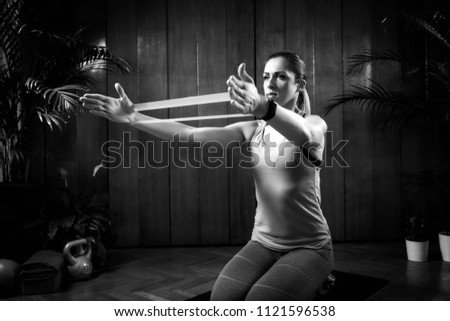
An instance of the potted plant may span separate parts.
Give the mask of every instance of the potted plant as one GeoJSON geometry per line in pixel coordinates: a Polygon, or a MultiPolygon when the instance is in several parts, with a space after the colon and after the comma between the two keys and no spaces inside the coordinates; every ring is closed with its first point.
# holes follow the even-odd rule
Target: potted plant
{"type": "Polygon", "coordinates": [[[431,171],[425,171],[415,175],[405,175],[406,184],[413,185],[416,190],[410,193],[407,200],[404,204],[402,210],[402,214],[404,217],[404,223],[405,241],[408,260],[415,261],[427,261],[428,257],[430,234],[431,219],[440,209],[440,203],[434,188],[435,186],[433,177],[429,175],[431,171]]]}
{"type": "Polygon", "coordinates": [[[434,225],[433,229],[438,235],[439,246],[442,258],[443,261],[450,262],[450,188],[449,184],[450,176],[450,166],[445,166],[440,171],[435,174],[435,182],[433,190],[435,193],[436,207],[435,216],[433,217],[434,225]]]}
{"type": "Polygon", "coordinates": [[[450,231],[446,230],[444,231],[439,232],[438,236],[439,238],[439,242],[442,259],[443,261],[450,262],[450,231]]]}
{"type": "Polygon", "coordinates": [[[132,69],[125,59],[116,58],[107,47],[88,43],[82,40],[83,27],[70,35],[57,35],[37,27],[35,20],[26,15],[27,9],[24,0],[0,0],[0,256],[10,257],[19,261],[25,260],[30,242],[22,232],[23,225],[38,214],[35,209],[39,207],[44,189],[43,182],[47,179],[30,179],[30,162],[39,159],[38,163],[46,163],[49,152],[38,142],[45,138],[44,130],[51,129],[63,130],[66,123],[70,120],[76,120],[76,113],[82,110],[78,101],[78,96],[96,84],[93,71],[108,71],[128,73],[132,69]]]}
{"type": "Polygon", "coordinates": [[[416,236],[424,235],[428,240],[430,233],[437,233],[442,257],[444,261],[450,261],[450,190],[449,186],[450,174],[450,167],[446,166],[437,171],[429,170],[422,171],[417,174],[407,176],[408,183],[416,188],[416,192],[412,194],[408,202],[409,206],[405,212],[412,214],[410,217],[420,217],[425,218],[420,222],[425,226],[424,233],[416,236]],[[424,215],[416,215],[421,212],[424,215]]]}
{"type": "Polygon", "coordinates": [[[427,229],[427,224],[426,219],[419,216],[410,216],[409,220],[406,224],[406,235],[405,240],[407,255],[408,260],[413,261],[428,261],[429,239],[427,229]]]}
{"type": "Polygon", "coordinates": [[[112,213],[109,208],[109,196],[106,194],[100,194],[92,193],[88,194],[80,193],[74,194],[67,185],[66,177],[67,173],[64,169],[60,168],[60,176],[62,184],[51,189],[45,195],[40,211],[40,215],[37,220],[29,222],[26,226],[28,233],[32,234],[40,249],[48,249],[63,252],[64,247],[68,242],[85,238],[93,238],[92,251],[92,264],[97,271],[101,269],[105,263],[107,252],[107,248],[114,244],[114,238],[111,231],[111,217],[112,213]]]}
{"type": "MultiPolygon", "coordinates": [[[[416,35],[420,33],[425,35],[424,47],[426,45],[425,56],[417,55],[414,47],[409,48],[400,53],[391,50],[387,50],[382,52],[368,51],[349,57],[347,76],[365,75],[365,68],[372,63],[395,62],[399,67],[401,84],[399,91],[394,91],[370,79],[370,86],[360,85],[353,86],[341,95],[335,97],[328,107],[327,113],[340,105],[364,108],[382,115],[381,126],[400,126],[413,119],[425,124],[427,121],[446,128],[450,123],[450,36],[448,32],[450,25],[446,17],[437,12],[432,14],[422,13],[413,14],[405,12],[383,20],[385,25],[394,22],[400,22],[406,32],[416,35]],[[440,48],[436,47],[435,43],[440,44],[440,48]]],[[[441,202],[444,198],[437,195],[436,190],[430,190],[428,185],[419,192],[424,199],[420,199],[412,193],[402,210],[405,218],[407,244],[418,239],[423,240],[430,229],[430,222],[439,216],[442,223],[444,218],[450,215],[449,206],[446,211],[441,202]],[[426,207],[433,203],[434,213],[426,207]]],[[[440,190],[448,191],[450,186],[450,179],[440,181],[440,190]]],[[[449,162],[439,171],[443,171],[449,167],[449,162]]],[[[415,42],[410,44],[417,47],[417,36],[415,42]]],[[[446,231],[440,234],[444,236],[450,233],[446,231]]],[[[421,247],[427,248],[428,244],[421,247]]],[[[389,68],[394,71],[397,69],[389,68]]]]}

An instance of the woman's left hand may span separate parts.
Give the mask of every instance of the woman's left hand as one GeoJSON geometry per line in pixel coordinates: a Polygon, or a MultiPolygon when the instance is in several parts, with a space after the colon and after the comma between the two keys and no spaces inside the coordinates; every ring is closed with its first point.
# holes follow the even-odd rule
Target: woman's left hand
{"type": "Polygon", "coordinates": [[[263,117],[267,113],[268,107],[268,100],[266,97],[259,94],[256,87],[253,79],[248,74],[245,69],[245,63],[242,63],[238,68],[238,73],[239,79],[234,76],[232,76],[227,80],[228,90],[231,100],[231,104],[239,113],[246,114],[252,114],[259,118],[263,117]]]}

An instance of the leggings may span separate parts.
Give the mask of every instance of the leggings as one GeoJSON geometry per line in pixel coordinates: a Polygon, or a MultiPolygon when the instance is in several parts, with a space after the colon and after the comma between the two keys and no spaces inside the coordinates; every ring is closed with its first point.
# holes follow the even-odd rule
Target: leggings
{"type": "Polygon", "coordinates": [[[331,271],[334,263],[333,252],[331,241],[322,248],[317,250],[307,249],[298,249],[287,252],[278,252],[267,248],[255,241],[249,241],[227,264],[220,274],[214,285],[211,296],[211,300],[230,301],[252,300],[261,301],[306,300],[311,300],[315,292],[327,278],[331,271]]]}

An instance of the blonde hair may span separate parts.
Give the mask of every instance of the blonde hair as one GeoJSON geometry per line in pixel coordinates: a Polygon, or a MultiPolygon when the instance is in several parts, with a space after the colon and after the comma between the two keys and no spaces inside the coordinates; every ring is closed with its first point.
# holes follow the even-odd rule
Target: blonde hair
{"type": "Polygon", "coordinates": [[[309,96],[306,90],[306,88],[303,88],[301,91],[299,96],[297,100],[296,107],[297,111],[300,115],[305,116],[311,115],[311,108],[309,96]]]}

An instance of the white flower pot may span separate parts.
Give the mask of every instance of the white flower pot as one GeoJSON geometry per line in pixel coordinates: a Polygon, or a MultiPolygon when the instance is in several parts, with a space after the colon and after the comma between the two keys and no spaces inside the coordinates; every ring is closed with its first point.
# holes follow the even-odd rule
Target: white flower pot
{"type": "Polygon", "coordinates": [[[442,256],[443,261],[450,262],[450,235],[447,235],[439,233],[439,241],[440,249],[442,256]]]}
{"type": "Polygon", "coordinates": [[[428,255],[429,241],[415,241],[405,240],[406,243],[407,255],[408,260],[413,261],[421,262],[423,261],[427,261],[428,257],[428,255]]]}

